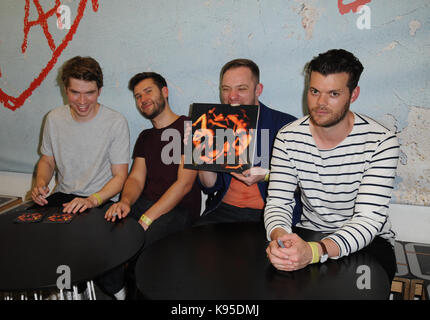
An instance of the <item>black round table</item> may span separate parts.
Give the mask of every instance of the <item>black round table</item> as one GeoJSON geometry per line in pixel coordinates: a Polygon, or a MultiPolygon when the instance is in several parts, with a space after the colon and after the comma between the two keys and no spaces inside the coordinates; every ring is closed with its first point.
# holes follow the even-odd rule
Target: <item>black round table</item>
{"type": "Polygon", "coordinates": [[[60,266],[67,266],[70,270],[72,284],[88,281],[126,262],[137,254],[144,244],[144,232],[140,225],[133,219],[125,219],[115,223],[107,222],[102,211],[95,208],[76,216],[70,223],[60,224],[37,222],[39,223],[18,224],[12,221],[22,213],[26,211],[26,206],[24,205],[0,215],[0,291],[22,291],[57,287],[57,279],[64,273],[63,269],[56,270],[60,266]]]}
{"type": "MultiPolygon", "coordinates": [[[[390,284],[386,273],[379,263],[366,253],[358,252],[337,260],[329,259],[326,263],[310,265],[303,269],[292,272],[277,271],[268,261],[265,250],[268,244],[263,223],[231,223],[207,225],[191,228],[183,232],[171,235],[155,243],[143,251],[136,264],[136,274],[137,286],[144,299],[195,300],[271,300],[294,299],[387,299],[390,291],[390,284]],[[370,289],[362,285],[365,270],[370,277],[370,289]]],[[[297,228],[294,231],[307,241],[314,241],[322,238],[324,234],[297,228]]]]}

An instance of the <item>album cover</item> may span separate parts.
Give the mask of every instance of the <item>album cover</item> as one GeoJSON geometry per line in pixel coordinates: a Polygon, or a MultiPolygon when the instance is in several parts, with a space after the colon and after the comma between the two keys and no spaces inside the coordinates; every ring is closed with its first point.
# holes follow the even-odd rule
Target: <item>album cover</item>
{"type": "Polygon", "coordinates": [[[255,149],[256,129],[258,124],[259,106],[253,105],[242,105],[234,106],[227,104],[218,104],[194,103],[191,110],[192,132],[192,137],[189,138],[185,148],[185,168],[211,171],[232,172],[241,172],[252,167],[255,149]],[[187,146],[191,143],[191,148],[187,146]]]}
{"type": "Polygon", "coordinates": [[[61,207],[42,207],[38,209],[34,209],[20,213],[18,217],[14,219],[14,223],[35,223],[39,222],[46,223],[70,223],[76,215],[72,213],[63,213],[61,207]]]}
{"type": "Polygon", "coordinates": [[[75,216],[75,214],[71,213],[64,213],[60,211],[53,213],[46,217],[43,222],[46,223],[70,223],[75,216]]]}
{"type": "Polygon", "coordinates": [[[39,212],[23,212],[16,218],[14,220],[15,223],[35,223],[40,222],[43,218],[44,217],[43,213],[39,212]]]}

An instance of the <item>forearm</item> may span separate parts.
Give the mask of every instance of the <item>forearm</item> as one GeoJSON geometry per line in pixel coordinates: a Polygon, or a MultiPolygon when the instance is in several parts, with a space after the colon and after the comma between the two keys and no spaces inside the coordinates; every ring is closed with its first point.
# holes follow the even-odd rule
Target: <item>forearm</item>
{"type": "Polygon", "coordinates": [[[120,201],[126,204],[131,207],[137,200],[141,194],[143,190],[144,186],[144,184],[130,176],[129,176],[126,181],[122,192],[120,201]]]}
{"type": "Polygon", "coordinates": [[[36,177],[35,182],[36,186],[41,187],[43,187],[48,186],[53,176],[55,168],[55,163],[51,163],[51,162],[47,156],[42,156],[38,163],[36,173],[36,177]]]}
{"type": "Polygon", "coordinates": [[[55,168],[55,161],[53,157],[49,156],[43,155],[40,159],[38,163],[36,173],[35,184],[31,191],[31,195],[34,202],[42,206],[47,204],[49,202],[45,199],[49,194],[50,191],[48,186],[53,176],[55,168]]]}
{"type": "MultiPolygon", "coordinates": [[[[96,192],[100,198],[102,203],[103,202],[107,201],[113,197],[121,191],[124,185],[125,181],[127,177],[126,175],[115,175],[98,191],[96,192]]],[[[97,204],[100,205],[100,203],[97,204]]]]}
{"type": "Polygon", "coordinates": [[[272,229],[270,233],[269,234],[269,240],[271,241],[279,239],[283,235],[291,232],[285,229],[280,227],[275,227],[277,228],[272,229]]]}
{"type": "Polygon", "coordinates": [[[264,221],[268,237],[275,228],[280,227],[284,229],[288,232],[291,232],[293,214],[293,210],[295,205],[295,200],[294,193],[297,187],[297,174],[295,171],[295,166],[292,165],[286,152],[287,149],[281,136],[281,138],[275,140],[274,147],[272,155],[268,191],[264,213],[264,221]]]}
{"type": "MultiPolygon", "coordinates": [[[[335,257],[339,257],[340,253],[340,251],[339,247],[336,242],[328,238],[326,238],[320,241],[323,242],[327,250],[328,256],[328,257],[332,258],[335,257]]],[[[318,244],[319,255],[320,257],[323,253],[323,250],[320,244],[318,244]]]]}
{"type": "Polygon", "coordinates": [[[146,212],[141,212],[144,214],[153,221],[154,221],[162,215],[167,213],[176,207],[182,200],[185,195],[191,190],[193,184],[185,184],[177,181],[171,185],[166,191],[160,199],[149,208],[146,212]]]}

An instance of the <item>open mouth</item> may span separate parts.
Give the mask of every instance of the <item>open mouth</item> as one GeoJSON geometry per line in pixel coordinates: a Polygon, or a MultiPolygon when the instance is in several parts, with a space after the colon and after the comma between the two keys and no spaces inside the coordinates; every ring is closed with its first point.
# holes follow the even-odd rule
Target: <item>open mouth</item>
{"type": "Polygon", "coordinates": [[[82,112],[84,112],[88,110],[90,108],[87,106],[82,107],[78,106],[78,110],[82,112]]]}
{"type": "Polygon", "coordinates": [[[88,112],[89,110],[89,106],[83,106],[85,107],[77,106],[76,107],[77,111],[80,113],[84,114],[88,112]]]}

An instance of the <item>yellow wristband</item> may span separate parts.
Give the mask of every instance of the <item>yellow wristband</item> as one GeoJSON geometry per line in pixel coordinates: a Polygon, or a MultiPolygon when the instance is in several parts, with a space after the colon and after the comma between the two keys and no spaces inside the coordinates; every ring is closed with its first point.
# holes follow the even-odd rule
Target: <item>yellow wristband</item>
{"type": "Polygon", "coordinates": [[[269,182],[270,172],[270,171],[266,173],[264,180],[265,182],[269,182]]]}
{"type": "Polygon", "coordinates": [[[142,214],[141,218],[140,216],[140,221],[141,221],[147,225],[150,226],[153,221],[148,217],[144,214],[142,214]]]}
{"type": "Polygon", "coordinates": [[[97,193],[95,193],[91,195],[95,197],[97,201],[99,206],[101,205],[103,201],[102,200],[101,196],[97,193]]]}
{"type": "Polygon", "coordinates": [[[319,252],[318,250],[318,246],[316,242],[308,242],[312,250],[312,259],[311,264],[318,263],[320,260],[319,252]]]}

